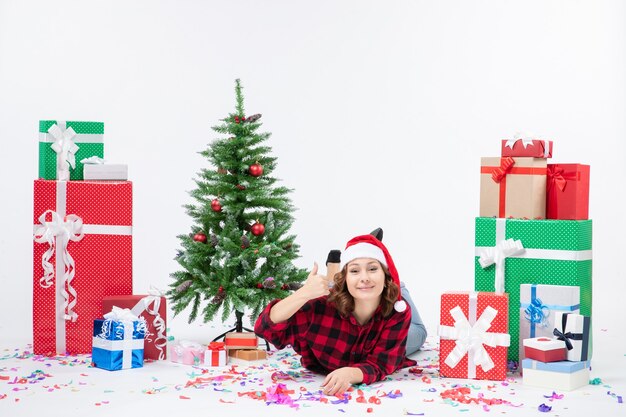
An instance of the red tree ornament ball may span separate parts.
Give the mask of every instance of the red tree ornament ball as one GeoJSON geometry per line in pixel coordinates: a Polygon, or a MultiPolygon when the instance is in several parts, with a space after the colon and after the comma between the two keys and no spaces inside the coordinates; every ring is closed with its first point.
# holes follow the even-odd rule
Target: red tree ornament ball
{"type": "Polygon", "coordinates": [[[256,177],[258,177],[262,175],[263,173],[263,169],[262,165],[257,162],[257,163],[250,165],[249,170],[250,175],[256,177]]]}
{"type": "Polygon", "coordinates": [[[219,200],[216,198],[211,201],[211,209],[216,212],[220,212],[222,209],[222,207],[219,200]]]}
{"type": "Polygon", "coordinates": [[[263,235],[265,230],[265,226],[257,221],[257,222],[252,225],[251,229],[251,233],[256,236],[258,236],[263,235]]]}
{"type": "Polygon", "coordinates": [[[198,242],[205,243],[207,242],[207,236],[203,233],[199,232],[194,235],[193,240],[198,242]]]}

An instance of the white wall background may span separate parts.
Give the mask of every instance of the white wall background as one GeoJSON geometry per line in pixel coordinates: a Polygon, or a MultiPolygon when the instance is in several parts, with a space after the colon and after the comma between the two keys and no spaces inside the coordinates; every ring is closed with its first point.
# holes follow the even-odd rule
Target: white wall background
{"type": "MultiPolygon", "coordinates": [[[[480,156],[499,156],[499,141],[521,130],[555,140],[554,161],[589,163],[592,167],[590,215],[594,222],[594,322],[602,327],[619,324],[612,312],[623,303],[624,277],[624,201],[626,116],[626,3],[618,0],[560,1],[257,1],[46,1],[0,0],[0,136],[1,140],[0,195],[3,232],[0,236],[0,339],[30,340],[32,297],[32,182],[37,175],[37,124],[43,118],[105,121],[105,155],[110,162],[127,162],[134,185],[134,293],[145,293],[151,284],[166,288],[175,269],[176,234],[187,233],[191,224],[182,207],[194,185],[192,179],[207,162],[198,154],[215,136],[209,128],[234,108],[234,78],[242,78],[248,113],[263,113],[263,129],[274,134],[269,143],[279,163],[275,175],[295,191],[291,197],[298,209],[293,230],[302,248],[298,266],[308,267],[316,260],[322,264],[330,248],[342,248],[348,238],[383,226],[386,242],[432,334],[438,320],[439,296],[444,290],[473,288],[473,228],[478,209],[480,156]]],[[[185,332],[185,317],[171,321],[175,333],[185,332]]]]}

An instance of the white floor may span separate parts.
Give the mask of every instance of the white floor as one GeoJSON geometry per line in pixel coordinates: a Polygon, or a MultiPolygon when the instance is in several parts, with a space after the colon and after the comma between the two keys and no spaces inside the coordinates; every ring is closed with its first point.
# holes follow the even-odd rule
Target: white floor
{"type": "MultiPolygon", "coordinates": [[[[615,329],[598,329],[594,335],[594,357],[592,364],[591,379],[600,378],[601,383],[566,392],[524,386],[519,375],[513,374],[504,382],[446,379],[440,379],[437,374],[438,352],[435,338],[430,336],[425,350],[413,356],[420,363],[410,371],[406,369],[393,375],[386,381],[355,390],[346,401],[321,396],[318,391],[322,378],[305,370],[300,366],[298,356],[289,350],[273,352],[268,360],[251,362],[233,360],[226,368],[199,368],[176,364],[166,361],[147,363],[140,369],[112,372],[89,367],[89,355],[74,357],[40,358],[27,353],[27,340],[21,346],[6,346],[6,342],[0,342],[0,417],[55,416],[167,415],[175,412],[177,416],[226,416],[263,414],[304,416],[330,413],[334,415],[351,414],[444,416],[451,415],[505,414],[509,416],[545,415],[537,409],[542,403],[552,407],[549,416],[609,416],[626,415],[626,404],[618,402],[626,395],[626,337],[615,329]],[[465,404],[442,399],[441,392],[467,386],[470,391],[467,396],[475,399],[502,400],[500,404],[465,404]],[[259,398],[261,394],[278,386],[291,392],[276,397],[276,401],[268,404],[259,398]]],[[[211,332],[217,334],[218,329],[211,325],[211,332]]]]}

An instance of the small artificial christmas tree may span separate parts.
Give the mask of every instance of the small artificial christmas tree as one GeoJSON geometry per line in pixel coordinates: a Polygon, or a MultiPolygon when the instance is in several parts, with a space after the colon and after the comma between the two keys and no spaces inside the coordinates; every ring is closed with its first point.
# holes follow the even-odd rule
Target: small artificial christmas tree
{"type": "Polygon", "coordinates": [[[236,110],[212,130],[226,137],[216,140],[202,153],[210,162],[213,167],[201,170],[196,180],[197,188],[190,192],[197,203],[183,206],[194,221],[191,234],[178,236],[182,246],[176,258],[182,270],[172,273],[173,282],[167,294],[177,315],[191,304],[189,323],[197,318],[202,304],[206,303],[201,312],[204,322],[211,321],[221,307],[224,322],[234,310],[237,319],[236,331],[241,331],[244,311],[249,309],[251,325],[260,312],[272,299],[286,297],[291,290],[299,288],[308,271],[296,267],[291,262],[298,257],[299,246],[294,242],[296,236],[288,234],[293,220],[292,213],[294,209],[288,197],[291,189],[276,186],[277,179],[272,176],[277,160],[269,155],[271,148],[262,144],[270,137],[270,133],[259,133],[261,114],[245,117],[241,83],[236,79],[236,110]]]}

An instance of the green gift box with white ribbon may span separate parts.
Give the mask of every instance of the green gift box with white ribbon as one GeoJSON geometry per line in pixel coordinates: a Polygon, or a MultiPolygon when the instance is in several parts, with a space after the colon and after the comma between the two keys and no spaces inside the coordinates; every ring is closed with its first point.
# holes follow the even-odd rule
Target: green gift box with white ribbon
{"type": "Polygon", "coordinates": [[[104,145],[103,141],[104,123],[91,121],[72,121],[40,120],[39,125],[39,178],[51,180],[83,180],[83,164],[79,161],[93,156],[104,157],[104,145]]]}
{"type": "Polygon", "coordinates": [[[511,335],[511,344],[508,351],[508,359],[517,361],[519,353],[520,284],[529,284],[580,286],[580,314],[591,317],[592,303],[592,220],[531,220],[477,217],[475,224],[475,291],[485,291],[506,292],[509,296],[509,331],[511,335]]]}

